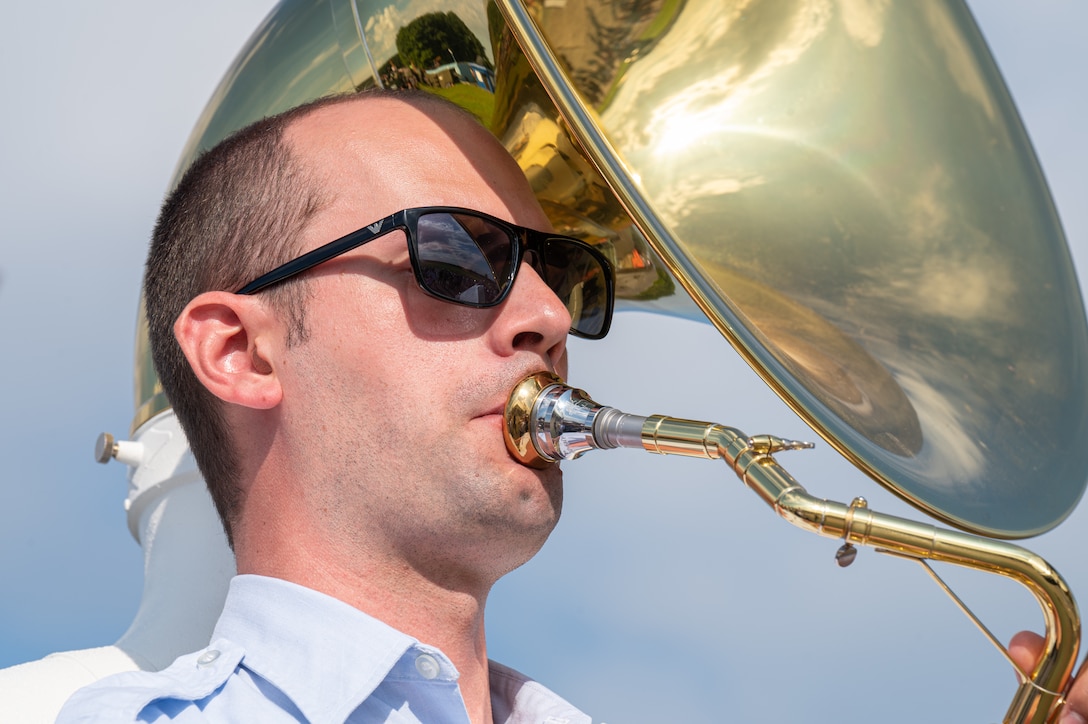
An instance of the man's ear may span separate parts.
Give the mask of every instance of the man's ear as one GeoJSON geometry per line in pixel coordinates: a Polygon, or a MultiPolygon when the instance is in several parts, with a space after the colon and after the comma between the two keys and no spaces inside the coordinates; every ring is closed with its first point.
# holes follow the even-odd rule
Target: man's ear
{"type": "Polygon", "coordinates": [[[202,384],[213,394],[224,401],[255,409],[268,409],[278,405],[282,397],[282,389],[271,360],[271,353],[282,332],[276,319],[258,298],[223,292],[206,292],[194,298],[184,309],[174,324],[175,336],[192,369],[202,384]]]}

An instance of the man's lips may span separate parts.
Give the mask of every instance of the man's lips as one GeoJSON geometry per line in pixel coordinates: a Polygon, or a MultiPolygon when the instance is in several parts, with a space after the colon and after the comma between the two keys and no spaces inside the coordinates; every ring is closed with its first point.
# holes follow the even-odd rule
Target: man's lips
{"type": "Polygon", "coordinates": [[[502,395],[501,399],[493,400],[493,404],[484,411],[476,416],[481,418],[493,415],[505,416],[506,408],[511,394],[521,381],[538,372],[548,372],[548,369],[530,369],[512,378],[502,395]]]}

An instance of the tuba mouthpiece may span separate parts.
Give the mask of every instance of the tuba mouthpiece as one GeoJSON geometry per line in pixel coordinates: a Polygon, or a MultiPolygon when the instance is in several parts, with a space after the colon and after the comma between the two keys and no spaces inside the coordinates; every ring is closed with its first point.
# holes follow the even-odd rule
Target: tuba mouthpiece
{"type": "Polygon", "coordinates": [[[618,447],[642,447],[641,430],[646,418],[621,412],[597,403],[581,390],[565,385],[560,378],[549,372],[538,372],[522,380],[512,390],[504,411],[504,437],[508,451],[520,462],[531,467],[542,468],[562,460],[572,460],[592,449],[610,449],[618,447]]]}

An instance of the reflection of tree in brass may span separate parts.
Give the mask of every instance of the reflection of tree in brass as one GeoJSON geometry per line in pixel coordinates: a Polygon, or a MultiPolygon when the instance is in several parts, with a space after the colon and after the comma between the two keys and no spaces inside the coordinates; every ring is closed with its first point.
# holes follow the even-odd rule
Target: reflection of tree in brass
{"type": "Polygon", "coordinates": [[[448,63],[463,62],[473,62],[491,68],[481,43],[455,12],[434,12],[422,15],[401,28],[397,33],[396,44],[402,63],[424,70],[448,63]]]}

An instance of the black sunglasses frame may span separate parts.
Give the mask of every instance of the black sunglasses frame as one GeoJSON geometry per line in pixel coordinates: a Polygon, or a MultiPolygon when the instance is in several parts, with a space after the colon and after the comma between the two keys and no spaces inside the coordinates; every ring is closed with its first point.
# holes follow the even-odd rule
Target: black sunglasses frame
{"type": "MultiPolygon", "coordinates": [[[[582,249],[601,265],[606,289],[606,307],[600,331],[592,334],[580,331],[572,324],[570,334],[589,339],[602,339],[609,330],[615,302],[613,266],[599,250],[577,238],[539,231],[514,224],[475,210],[457,207],[431,206],[404,209],[321,246],[277,267],[247,284],[235,293],[245,295],[252,295],[398,229],[404,231],[408,241],[409,256],[417,284],[422,291],[435,298],[458,305],[476,308],[490,308],[503,303],[512,288],[526,251],[532,251],[537,259],[543,259],[542,250],[547,241],[556,240],[572,244],[582,249]],[[505,231],[511,240],[512,258],[510,278],[496,300],[484,302],[471,302],[447,297],[433,292],[424,282],[417,254],[417,223],[420,217],[434,213],[443,213],[473,216],[505,231]]],[[[547,283],[546,275],[532,263],[534,268],[547,283]]]]}

